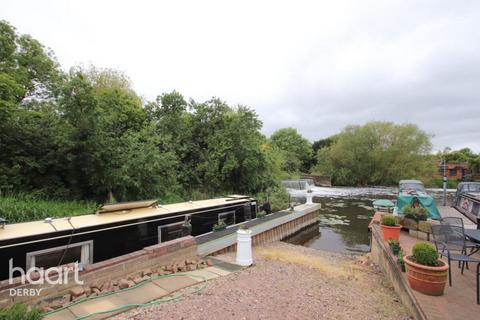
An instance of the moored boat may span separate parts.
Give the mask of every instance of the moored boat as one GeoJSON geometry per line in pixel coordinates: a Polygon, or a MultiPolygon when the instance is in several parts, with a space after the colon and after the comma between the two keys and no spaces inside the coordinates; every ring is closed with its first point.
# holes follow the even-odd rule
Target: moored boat
{"type": "Polygon", "coordinates": [[[187,235],[197,236],[212,231],[213,226],[221,221],[228,226],[234,225],[256,217],[257,205],[255,200],[245,196],[234,195],[222,198],[165,205],[161,205],[155,200],[105,205],[98,209],[97,213],[71,217],[11,224],[7,224],[0,228],[0,280],[8,278],[11,267],[26,270],[36,267],[45,269],[69,263],[78,262],[82,265],[90,264],[133,252],[146,247],[187,235]]]}
{"type": "Polygon", "coordinates": [[[453,207],[479,226],[480,214],[480,182],[462,182],[458,184],[456,193],[453,205],[453,207]]]}
{"type": "Polygon", "coordinates": [[[425,208],[428,212],[428,219],[439,220],[441,217],[434,198],[427,193],[424,186],[422,182],[418,180],[401,180],[399,183],[399,192],[396,204],[398,212],[402,213],[408,205],[413,207],[418,206],[425,208]]]}

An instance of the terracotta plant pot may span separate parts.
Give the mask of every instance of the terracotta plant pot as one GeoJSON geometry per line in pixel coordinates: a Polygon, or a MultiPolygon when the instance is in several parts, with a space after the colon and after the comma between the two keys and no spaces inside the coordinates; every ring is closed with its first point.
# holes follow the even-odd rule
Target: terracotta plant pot
{"type": "Polygon", "coordinates": [[[426,295],[437,296],[443,295],[448,276],[448,264],[441,260],[438,260],[440,266],[433,267],[419,264],[411,260],[411,256],[406,256],[404,259],[407,271],[407,277],[411,288],[426,295]]]}
{"type": "Polygon", "coordinates": [[[401,226],[402,225],[392,226],[381,225],[384,240],[389,241],[387,240],[393,239],[399,241],[401,226]]]}

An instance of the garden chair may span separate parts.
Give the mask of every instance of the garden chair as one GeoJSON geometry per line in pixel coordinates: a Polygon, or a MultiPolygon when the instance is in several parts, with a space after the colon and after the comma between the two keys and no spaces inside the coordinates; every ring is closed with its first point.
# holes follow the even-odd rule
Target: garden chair
{"type": "MultiPolygon", "coordinates": [[[[478,269],[479,271],[480,260],[471,257],[466,254],[466,243],[464,230],[461,226],[445,224],[431,226],[434,243],[440,255],[446,257],[450,266],[452,261],[459,261],[461,264],[461,273],[463,275],[465,263],[471,262],[472,263],[477,263],[477,285],[478,287],[479,278],[478,269]]],[[[449,285],[452,286],[451,268],[448,268],[449,285]]]]}
{"type": "MultiPolygon", "coordinates": [[[[458,226],[462,227],[464,230],[464,223],[462,218],[458,217],[445,217],[440,219],[440,223],[443,224],[458,226]]],[[[470,249],[470,253],[468,254],[466,250],[464,253],[468,255],[472,255],[480,249],[480,244],[476,242],[468,241],[470,240],[465,240],[465,245],[466,249],[470,249]]],[[[468,270],[468,262],[466,266],[468,270]]],[[[460,261],[459,263],[459,268],[460,266],[460,261]]]]}

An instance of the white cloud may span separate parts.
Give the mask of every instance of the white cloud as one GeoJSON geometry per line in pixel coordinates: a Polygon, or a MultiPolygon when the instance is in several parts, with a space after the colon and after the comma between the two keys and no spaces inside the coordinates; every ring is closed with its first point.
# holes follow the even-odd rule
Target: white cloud
{"type": "Polygon", "coordinates": [[[121,69],[131,77],[137,91],[150,100],[158,94],[175,89],[199,101],[215,95],[233,103],[246,104],[256,109],[264,123],[264,131],[268,134],[281,127],[292,126],[312,140],[336,133],[348,124],[377,120],[416,123],[435,136],[435,148],[469,146],[480,152],[480,97],[478,93],[480,80],[480,3],[471,1],[258,1],[104,1],[51,1],[3,0],[0,18],[9,21],[23,33],[29,33],[54,50],[60,62],[66,69],[80,63],[121,69]]]}

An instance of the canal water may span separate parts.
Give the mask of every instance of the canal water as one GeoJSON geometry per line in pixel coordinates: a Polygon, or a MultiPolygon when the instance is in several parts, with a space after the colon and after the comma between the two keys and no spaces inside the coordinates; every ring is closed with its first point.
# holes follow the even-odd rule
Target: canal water
{"type": "MultiPolygon", "coordinates": [[[[311,187],[314,194],[314,202],[321,204],[318,226],[309,228],[287,240],[288,242],[305,246],[316,249],[337,252],[353,254],[368,252],[370,248],[370,241],[368,231],[368,225],[373,215],[374,211],[372,201],[380,198],[389,199],[394,199],[398,193],[398,189],[394,188],[329,188],[311,187]]],[[[292,197],[300,202],[306,201],[301,196],[306,192],[303,190],[298,190],[290,189],[288,190],[292,197]]],[[[442,195],[441,190],[437,189],[426,190],[437,200],[437,204],[442,204],[442,195]]],[[[455,190],[449,190],[447,199],[451,199],[455,190]]]]}

